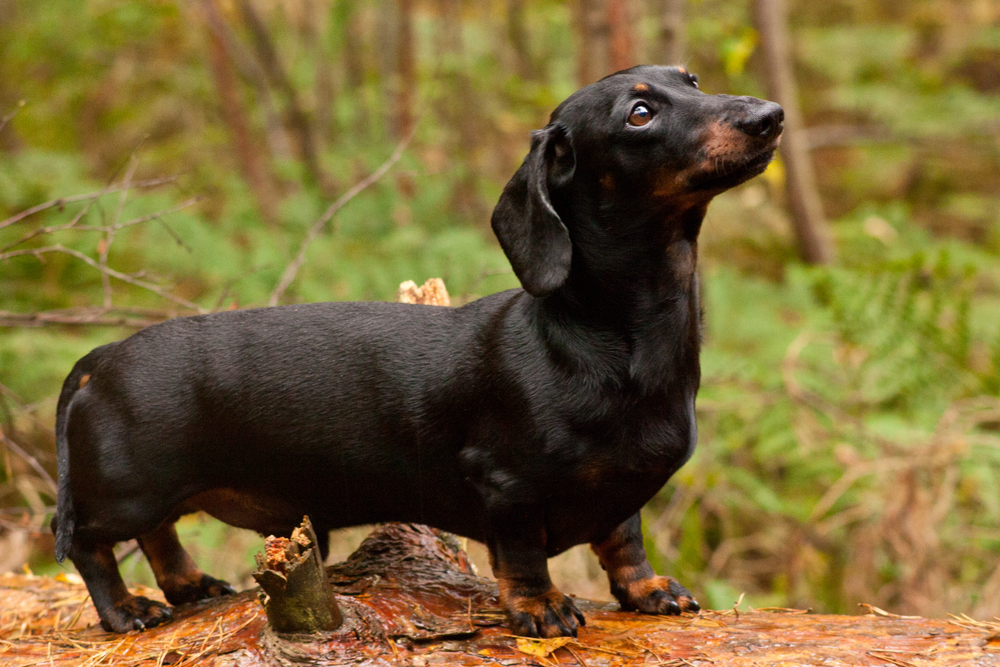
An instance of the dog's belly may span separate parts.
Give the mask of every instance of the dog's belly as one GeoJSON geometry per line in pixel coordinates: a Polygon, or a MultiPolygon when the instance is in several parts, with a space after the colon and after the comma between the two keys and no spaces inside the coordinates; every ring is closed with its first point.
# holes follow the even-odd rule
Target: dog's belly
{"type": "Polygon", "coordinates": [[[424,496],[419,490],[411,495],[400,495],[394,484],[372,480],[365,490],[353,485],[340,492],[332,488],[335,484],[331,478],[331,493],[326,500],[300,498],[293,489],[281,494],[271,492],[222,488],[201,492],[184,502],[182,512],[201,510],[232,526],[256,531],[262,534],[287,535],[307,514],[320,529],[332,529],[390,521],[424,523],[474,539],[484,540],[483,513],[475,509],[478,503],[461,490],[451,490],[442,503],[442,494],[438,492],[424,496]]]}
{"type": "Polygon", "coordinates": [[[226,523],[236,527],[254,530],[264,534],[286,534],[290,526],[298,525],[305,513],[301,507],[285,498],[263,493],[227,488],[221,488],[199,493],[187,500],[184,507],[194,510],[201,510],[226,523]]]}

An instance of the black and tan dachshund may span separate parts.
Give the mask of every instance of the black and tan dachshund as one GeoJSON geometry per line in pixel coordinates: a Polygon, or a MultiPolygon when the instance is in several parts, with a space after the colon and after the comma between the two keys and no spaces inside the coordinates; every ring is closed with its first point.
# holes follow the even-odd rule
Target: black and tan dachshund
{"type": "Polygon", "coordinates": [[[169,607],[127,592],[111,549],[117,542],[137,538],[168,601],[175,605],[234,592],[230,586],[201,572],[180,544],[173,524],[180,516],[200,509],[234,526],[285,536],[308,514],[322,537],[333,528],[389,521],[425,523],[487,543],[511,632],[531,636],[575,635],[585,616],[550,581],[546,559],[582,542],[595,550],[623,609],[668,615],[699,608],[689,592],[672,578],[654,575],[643,548],[639,510],[689,457],[696,443],[695,399],[699,384],[700,317],[696,276],[697,236],[711,198],[765,170],[780,140],[783,112],[778,105],[753,98],[703,94],[695,77],[680,67],[640,66],[614,74],[575,93],[555,109],[546,128],[533,133],[529,154],[506,187],[492,216],[492,226],[523,287],[453,308],[385,303],[322,303],[220,313],[170,320],[93,351],[76,363],[60,394],[57,421],[59,492],[55,529],[57,558],[71,557],[87,585],[104,627],[117,633],[154,626],[172,618],[169,607]]]}

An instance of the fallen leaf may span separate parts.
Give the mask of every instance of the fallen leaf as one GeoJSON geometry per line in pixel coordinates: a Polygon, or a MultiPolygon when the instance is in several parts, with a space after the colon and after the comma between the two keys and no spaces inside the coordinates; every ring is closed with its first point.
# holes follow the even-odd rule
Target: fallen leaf
{"type": "Polygon", "coordinates": [[[519,651],[526,654],[543,658],[547,657],[555,651],[574,641],[572,637],[558,637],[546,639],[537,639],[518,637],[516,639],[516,646],[519,651]]]}

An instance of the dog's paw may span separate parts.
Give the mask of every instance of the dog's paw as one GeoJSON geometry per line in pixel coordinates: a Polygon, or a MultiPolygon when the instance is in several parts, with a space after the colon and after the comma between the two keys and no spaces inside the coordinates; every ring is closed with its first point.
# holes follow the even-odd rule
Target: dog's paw
{"type": "Polygon", "coordinates": [[[578,628],[586,624],[584,615],[579,611],[573,601],[553,587],[546,593],[536,596],[519,596],[513,595],[506,601],[505,606],[510,628],[513,634],[521,636],[549,638],[563,636],[577,637],[578,628]]]}
{"type": "Polygon", "coordinates": [[[179,581],[174,585],[164,590],[164,595],[172,605],[178,605],[235,594],[236,590],[228,583],[201,572],[197,582],[179,581]]]}
{"type": "Polygon", "coordinates": [[[697,612],[701,607],[688,590],[672,577],[656,576],[630,582],[617,589],[615,593],[623,611],[638,611],[643,613],[675,615],[685,612],[697,612]]]}
{"type": "Polygon", "coordinates": [[[116,604],[105,614],[101,614],[101,626],[108,632],[124,633],[136,630],[144,630],[172,620],[172,610],[163,603],[139,596],[131,595],[116,604]]]}
{"type": "Polygon", "coordinates": [[[202,576],[201,587],[204,594],[201,599],[210,598],[214,598],[237,594],[236,589],[226,581],[214,578],[206,574],[202,576]]]}

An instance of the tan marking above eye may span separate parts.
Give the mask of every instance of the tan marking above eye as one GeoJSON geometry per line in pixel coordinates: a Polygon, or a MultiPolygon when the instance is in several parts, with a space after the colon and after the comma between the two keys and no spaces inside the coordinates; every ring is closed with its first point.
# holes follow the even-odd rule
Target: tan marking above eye
{"type": "Polygon", "coordinates": [[[80,378],[79,383],[79,387],[77,388],[81,389],[88,383],[91,377],[91,375],[89,374],[85,374],[80,378]]]}
{"type": "Polygon", "coordinates": [[[682,66],[678,66],[678,71],[683,74],[687,74],[688,72],[686,68],[682,66]]]}
{"type": "Polygon", "coordinates": [[[634,91],[639,92],[645,92],[649,90],[649,86],[647,84],[641,83],[637,83],[633,88],[634,91]]]}

